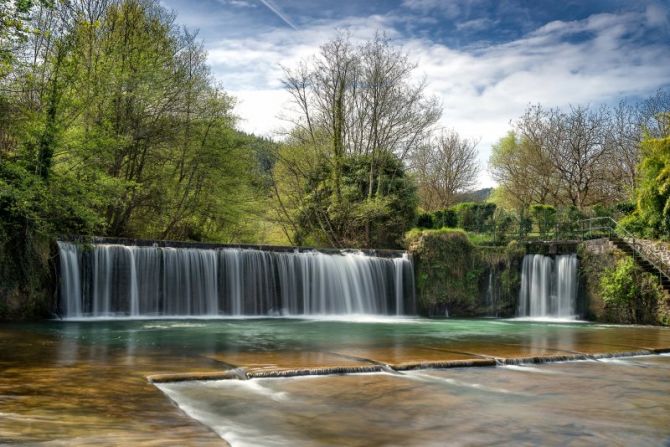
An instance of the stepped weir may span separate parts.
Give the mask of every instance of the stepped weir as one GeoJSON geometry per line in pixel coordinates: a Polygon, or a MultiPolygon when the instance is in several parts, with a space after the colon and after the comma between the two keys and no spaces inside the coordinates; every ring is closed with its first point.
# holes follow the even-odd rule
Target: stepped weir
{"type": "Polygon", "coordinates": [[[59,312],[64,318],[113,317],[148,318],[154,317],[293,316],[348,315],[356,314],[379,315],[411,315],[416,313],[413,270],[410,258],[401,252],[383,252],[384,256],[377,256],[358,251],[327,251],[280,248],[276,250],[198,245],[194,247],[183,246],[133,245],[126,243],[97,243],[84,245],[60,241],[58,245],[60,265],[60,289],[59,312]]]}

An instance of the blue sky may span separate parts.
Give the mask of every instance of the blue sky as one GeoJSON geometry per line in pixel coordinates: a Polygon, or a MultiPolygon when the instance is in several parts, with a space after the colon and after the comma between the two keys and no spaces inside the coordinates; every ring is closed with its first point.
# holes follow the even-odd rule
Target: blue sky
{"type": "Polygon", "coordinates": [[[670,87],[670,0],[581,0],[461,0],[372,0],[368,1],[234,0],[161,0],[162,4],[176,13],[178,23],[192,30],[197,29],[206,46],[213,75],[238,101],[236,108],[242,129],[271,137],[288,124],[285,119],[290,113],[287,94],[280,88],[281,64],[290,66],[315,53],[320,45],[342,30],[346,30],[354,41],[369,39],[378,31],[384,31],[396,45],[403,46],[418,65],[416,72],[417,80],[425,76],[430,92],[442,100],[444,111],[439,126],[456,130],[464,136],[478,139],[481,165],[480,186],[490,186],[492,182],[486,169],[491,145],[506,133],[512,120],[519,117],[528,104],[539,102],[548,107],[565,107],[569,105],[613,103],[623,99],[635,100],[653,94],[657,89],[670,87]]]}

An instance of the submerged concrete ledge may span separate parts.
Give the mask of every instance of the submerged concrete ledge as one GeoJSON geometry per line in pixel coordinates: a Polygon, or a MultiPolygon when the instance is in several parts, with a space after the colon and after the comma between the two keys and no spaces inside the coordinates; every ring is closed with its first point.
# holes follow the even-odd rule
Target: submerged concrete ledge
{"type": "Polygon", "coordinates": [[[272,369],[251,371],[247,373],[247,378],[277,378],[303,376],[318,375],[339,375],[365,373],[375,373],[382,372],[386,369],[381,365],[371,365],[369,366],[339,367],[299,368],[301,369],[272,369]]]}
{"type": "Polygon", "coordinates": [[[214,380],[228,380],[233,379],[242,380],[258,378],[280,378],[322,375],[339,375],[388,372],[398,372],[414,370],[480,367],[491,367],[509,365],[540,364],[562,362],[619,358],[670,353],[670,348],[651,348],[642,350],[608,353],[578,354],[535,356],[512,358],[484,358],[438,361],[429,361],[411,362],[387,365],[381,364],[374,364],[367,366],[349,366],[302,368],[289,369],[283,368],[273,368],[258,370],[248,370],[241,368],[219,372],[206,372],[163,374],[159,374],[147,376],[148,381],[152,383],[163,383],[214,380]]]}
{"type": "Polygon", "coordinates": [[[213,372],[172,373],[147,375],[147,380],[151,383],[169,383],[189,381],[212,380],[247,379],[243,372],[239,370],[226,370],[228,371],[213,372]]]}
{"type": "Polygon", "coordinates": [[[443,369],[465,367],[475,367],[496,366],[496,359],[482,359],[451,360],[445,361],[436,361],[412,362],[390,365],[390,368],[396,371],[405,371],[423,369],[443,369]]]}

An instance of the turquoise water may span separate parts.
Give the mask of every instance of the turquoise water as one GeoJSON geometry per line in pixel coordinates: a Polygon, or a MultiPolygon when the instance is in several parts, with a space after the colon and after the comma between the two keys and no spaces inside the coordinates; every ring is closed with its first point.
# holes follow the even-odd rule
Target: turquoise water
{"type": "Polygon", "coordinates": [[[481,319],[477,320],[371,319],[362,317],[355,321],[286,319],[170,320],[52,322],[0,325],[0,444],[57,445],[218,445],[222,438],[243,445],[264,445],[276,438],[286,445],[445,445],[445,438],[455,444],[545,444],[562,445],[573,439],[563,433],[574,425],[576,434],[596,433],[584,443],[610,445],[627,430],[633,433],[623,445],[656,445],[667,440],[668,405],[670,368],[665,357],[658,361],[625,359],[607,362],[583,362],[511,368],[494,367],[286,379],[258,379],[159,385],[187,412],[182,412],[146,378],[156,374],[216,373],[239,367],[254,371],[382,364],[397,365],[484,358],[518,359],[539,356],[627,352],[670,347],[670,332],[667,328],[481,319]],[[614,434],[598,438],[596,434],[609,430],[614,434]],[[640,430],[619,429],[633,425],[640,430]]]}

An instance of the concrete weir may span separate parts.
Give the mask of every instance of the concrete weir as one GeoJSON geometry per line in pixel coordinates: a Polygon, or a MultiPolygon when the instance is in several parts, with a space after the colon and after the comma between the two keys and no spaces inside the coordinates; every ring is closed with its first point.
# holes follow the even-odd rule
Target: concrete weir
{"type": "Polygon", "coordinates": [[[168,241],[146,241],[94,238],[85,244],[63,241],[58,242],[60,266],[60,289],[59,314],[65,319],[105,318],[226,317],[246,317],[313,315],[412,315],[416,313],[412,262],[405,252],[386,250],[318,250],[299,247],[278,247],[180,243],[168,241]]]}
{"type": "Polygon", "coordinates": [[[436,369],[467,368],[492,367],[510,365],[524,365],[591,360],[613,359],[666,353],[670,352],[670,348],[647,348],[642,350],[603,353],[584,354],[582,353],[504,358],[496,357],[452,360],[408,362],[388,365],[380,364],[374,360],[363,359],[371,364],[367,366],[343,366],[295,368],[288,369],[282,368],[259,369],[240,367],[228,371],[216,372],[202,372],[148,375],[147,380],[152,384],[194,381],[227,380],[247,380],[261,378],[281,378],[307,376],[315,376],[394,372],[400,373],[404,371],[436,369]]]}

